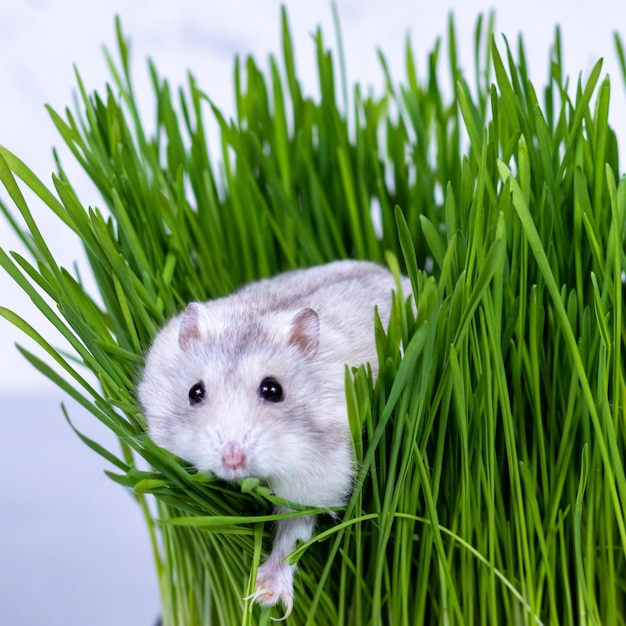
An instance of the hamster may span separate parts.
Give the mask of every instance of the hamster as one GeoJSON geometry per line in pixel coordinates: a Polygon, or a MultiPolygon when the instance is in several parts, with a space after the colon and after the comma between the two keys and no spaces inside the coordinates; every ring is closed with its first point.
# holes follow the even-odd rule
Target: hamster
{"type": "MultiPolygon", "coordinates": [[[[245,286],[230,296],[203,303],[193,303],[166,324],[157,335],[147,355],[138,395],[153,441],[202,470],[209,470],[227,482],[253,476],[266,482],[277,496],[302,505],[324,508],[344,505],[350,492],[354,469],[344,387],[345,366],[357,366],[369,362],[376,376],[378,367],[374,333],[374,309],[376,305],[383,324],[388,324],[395,281],[389,270],[370,262],[346,260],[289,272],[245,286]]],[[[268,607],[282,601],[289,616],[293,605],[293,578],[296,566],[284,561],[300,541],[311,539],[315,519],[306,516],[278,521],[271,553],[258,570],[254,600],[268,607]]],[[[409,280],[403,277],[404,294],[411,293],[409,280]]]]}

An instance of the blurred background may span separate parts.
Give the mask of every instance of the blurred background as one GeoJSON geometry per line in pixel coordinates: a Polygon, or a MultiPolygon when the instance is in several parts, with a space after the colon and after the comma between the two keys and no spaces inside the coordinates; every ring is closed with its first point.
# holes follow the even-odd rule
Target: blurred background
{"type": "MultiPolygon", "coordinates": [[[[27,363],[15,349],[16,341],[33,350],[33,345],[4,320],[0,320],[0,624],[8,626],[79,626],[152,626],[159,612],[157,586],[147,533],[138,508],[128,493],[104,476],[105,463],[76,437],[62,415],[62,401],[79,429],[112,448],[112,437],[27,363]]],[[[116,53],[114,18],[119,14],[126,35],[130,38],[134,82],[148,128],[154,117],[146,60],[150,57],[174,87],[185,82],[188,70],[227,117],[233,113],[233,57],[252,54],[263,69],[270,53],[280,54],[280,5],[286,5],[294,39],[298,74],[309,94],[317,92],[312,32],[321,24],[326,42],[334,48],[336,41],[331,4],[267,0],[232,0],[228,2],[99,0],[96,4],[71,0],[3,0],[0,4],[0,143],[18,155],[48,185],[55,166],[51,148],[55,147],[84,204],[99,205],[99,197],[63,147],[44,106],[60,111],[73,104],[77,68],[88,91],[102,91],[109,76],[102,47],[116,53]]],[[[519,33],[524,39],[531,79],[539,90],[547,83],[550,53],[556,25],[561,24],[565,67],[574,85],[581,71],[584,78],[600,57],[606,59],[602,71],[612,76],[611,120],[622,146],[626,140],[626,96],[613,39],[615,28],[626,38],[626,6],[607,0],[590,3],[574,0],[532,0],[486,4],[473,0],[460,0],[436,3],[413,0],[337,0],[349,85],[357,82],[381,94],[384,82],[376,51],[383,50],[395,81],[404,76],[404,48],[407,35],[411,38],[419,75],[425,76],[427,57],[437,38],[447,33],[448,13],[453,12],[459,41],[459,58],[466,77],[472,85],[474,30],[478,13],[496,10],[496,35],[505,34],[515,50],[519,33]]],[[[62,266],[78,265],[87,284],[91,284],[80,246],[44,208],[32,199],[31,209],[62,266]]],[[[14,311],[54,340],[54,335],[14,283],[0,269],[0,305],[14,311]]],[[[20,251],[19,243],[0,218],[0,248],[20,251]]],[[[210,148],[217,155],[217,134],[209,136],[210,148]]],[[[8,204],[8,196],[2,187],[0,197],[8,204]]]]}

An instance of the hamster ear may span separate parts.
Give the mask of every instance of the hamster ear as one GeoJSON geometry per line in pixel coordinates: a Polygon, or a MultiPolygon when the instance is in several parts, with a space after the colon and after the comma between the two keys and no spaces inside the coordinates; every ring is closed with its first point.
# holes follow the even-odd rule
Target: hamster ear
{"type": "Polygon", "coordinates": [[[182,312],[178,340],[179,347],[184,351],[188,350],[193,340],[200,339],[201,336],[199,324],[199,304],[191,302],[187,307],[183,313],[182,312]]]}
{"type": "Polygon", "coordinates": [[[319,318],[316,312],[309,307],[298,312],[292,320],[290,329],[289,344],[298,347],[306,357],[312,357],[316,354],[319,347],[319,337],[320,329],[319,318]]]}

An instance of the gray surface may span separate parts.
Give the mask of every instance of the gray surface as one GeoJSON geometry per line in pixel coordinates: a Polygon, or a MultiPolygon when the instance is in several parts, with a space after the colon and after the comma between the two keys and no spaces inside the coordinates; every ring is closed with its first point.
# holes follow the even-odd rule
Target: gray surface
{"type": "MultiPolygon", "coordinates": [[[[104,475],[107,463],[83,444],[70,429],[60,411],[61,393],[47,396],[0,396],[0,625],[8,626],[153,626],[159,610],[156,580],[148,537],[139,508],[127,492],[104,475]]],[[[116,448],[108,433],[94,427],[94,420],[81,409],[70,404],[70,416],[86,431],[99,441],[116,448]]]]}

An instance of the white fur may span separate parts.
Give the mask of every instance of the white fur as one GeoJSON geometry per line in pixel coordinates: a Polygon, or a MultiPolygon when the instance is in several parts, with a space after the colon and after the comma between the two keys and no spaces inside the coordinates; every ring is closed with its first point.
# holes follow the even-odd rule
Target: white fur
{"type": "MultiPolygon", "coordinates": [[[[248,285],[231,296],[201,304],[192,304],[187,310],[169,321],[156,337],[149,352],[138,393],[153,441],[202,469],[209,469],[222,479],[231,480],[252,476],[265,480],[278,496],[300,504],[322,507],[341,506],[349,493],[353,474],[353,465],[344,389],[344,368],[370,362],[375,375],[377,367],[373,325],[375,305],[384,325],[388,322],[394,281],[389,271],[370,262],[340,261],[309,269],[294,271],[248,285]],[[280,402],[271,402],[260,397],[259,386],[267,376],[281,383],[285,398],[280,402]],[[207,394],[200,404],[190,404],[189,389],[202,380],[207,394]]],[[[279,522],[273,552],[259,572],[255,600],[271,605],[281,600],[291,609],[293,567],[283,562],[299,541],[311,538],[313,519],[279,522]]],[[[406,278],[403,287],[407,295],[411,289],[406,278]]]]}

